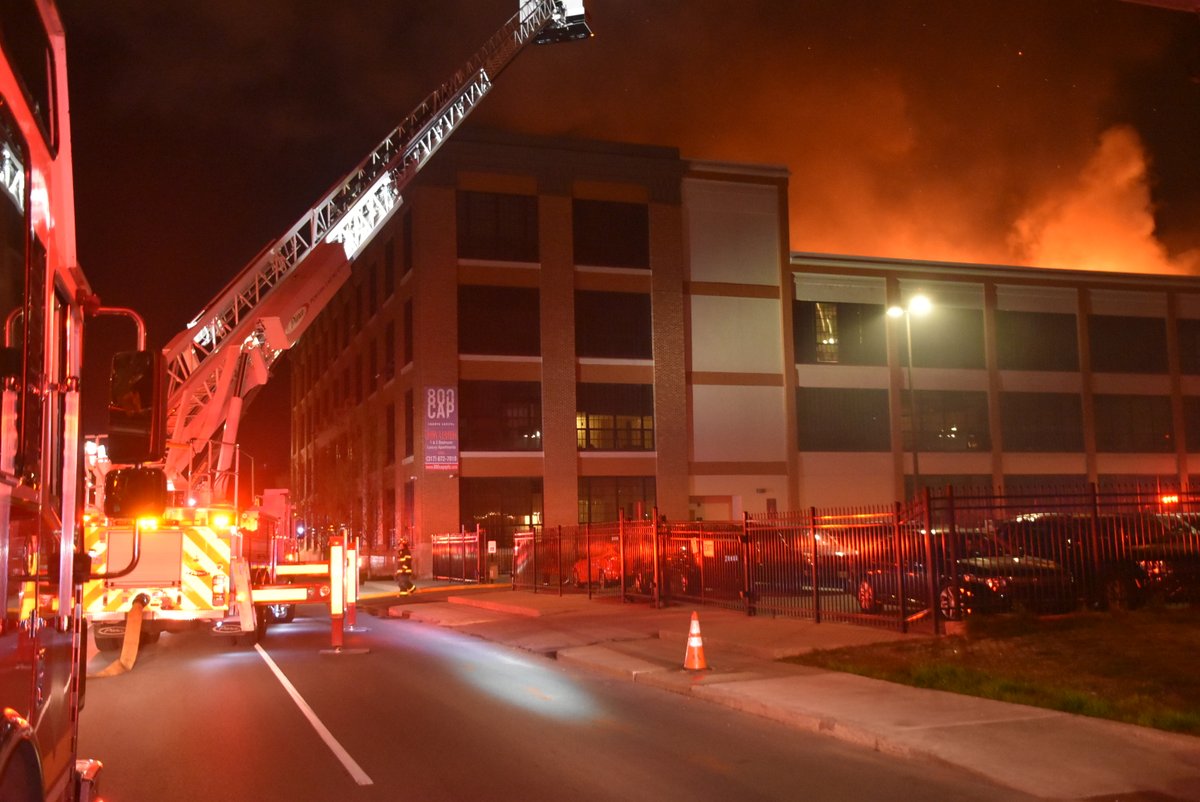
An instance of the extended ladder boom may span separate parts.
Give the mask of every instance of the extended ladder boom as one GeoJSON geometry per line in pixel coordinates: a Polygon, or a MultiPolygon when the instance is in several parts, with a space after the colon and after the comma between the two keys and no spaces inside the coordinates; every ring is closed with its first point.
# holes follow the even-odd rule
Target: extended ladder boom
{"type": "Polygon", "coordinates": [[[419,104],[360,164],[338,183],[283,236],[265,249],[164,349],[168,373],[168,446],[165,467],[169,478],[180,478],[206,443],[224,426],[223,444],[233,445],[242,400],[266,381],[275,359],[292,346],[349,275],[351,260],[401,205],[401,192],[492,87],[492,82],[529,42],[558,42],[590,36],[581,0],[523,0],[519,9],[451,78],[419,104]]]}

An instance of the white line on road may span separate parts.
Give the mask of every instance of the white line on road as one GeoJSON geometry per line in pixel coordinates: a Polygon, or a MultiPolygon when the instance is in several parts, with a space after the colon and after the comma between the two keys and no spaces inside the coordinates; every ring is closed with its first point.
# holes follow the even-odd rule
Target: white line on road
{"type": "Polygon", "coordinates": [[[300,710],[322,739],[347,770],[359,786],[373,785],[373,781],[354,760],[324,725],[288,679],[260,644],[255,644],[255,648],[291,697],[300,710]]]}

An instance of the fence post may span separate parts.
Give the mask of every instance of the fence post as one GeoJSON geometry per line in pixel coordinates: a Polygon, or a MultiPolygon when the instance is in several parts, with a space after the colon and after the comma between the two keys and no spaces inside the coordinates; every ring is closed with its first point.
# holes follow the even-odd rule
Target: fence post
{"type": "MultiPolygon", "coordinates": [[[[923,491],[924,513],[924,536],[923,541],[925,556],[927,583],[929,596],[931,600],[934,635],[940,635],[944,633],[943,618],[940,608],[938,592],[939,586],[940,567],[934,563],[932,512],[931,507],[932,499],[929,487],[925,487],[923,491]]],[[[952,585],[957,586],[957,565],[953,563],[947,567],[952,575],[952,585]]],[[[948,489],[951,505],[953,504],[953,489],[948,489]]],[[[951,522],[953,520],[953,506],[951,506],[951,522]]],[[[952,522],[950,531],[954,531],[952,522]]],[[[959,604],[961,609],[961,598],[959,604]]]]}
{"type": "Polygon", "coordinates": [[[818,541],[816,523],[816,507],[809,507],[809,529],[812,552],[812,585],[814,620],[815,624],[821,622],[820,590],[818,564],[818,541]]]}
{"type": "Polygon", "coordinates": [[[561,597],[563,594],[563,582],[562,559],[563,544],[562,537],[562,526],[558,524],[556,529],[557,537],[557,546],[556,550],[557,564],[558,595],[561,597]]]}
{"type": "Polygon", "coordinates": [[[1098,540],[1100,535],[1099,514],[1099,496],[1097,483],[1090,481],[1089,486],[1092,501],[1091,508],[1091,529],[1089,541],[1090,558],[1092,562],[1087,593],[1087,597],[1093,606],[1102,606],[1101,587],[1099,580],[1101,573],[1101,560],[1098,540]]]}
{"type": "Polygon", "coordinates": [[[904,541],[902,537],[901,517],[902,513],[901,503],[897,501],[894,505],[893,516],[893,537],[895,545],[895,565],[897,594],[899,606],[900,632],[907,633],[908,629],[906,595],[904,579],[903,562],[904,541]]]}
{"type": "Polygon", "coordinates": [[[477,572],[477,582],[483,585],[485,576],[490,580],[487,569],[487,556],[486,545],[484,541],[485,534],[482,529],[481,525],[477,523],[476,528],[477,572]]]}
{"type": "Polygon", "coordinates": [[[622,604],[627,603],[627,580],[625,522],[624,511],[621,509],[618,516],[618,541],[620,572],[620,591],[622,604]]]}
{"type": "Polygon", "coordinates": [[[653,509],[652,565],[653,573],[653,606],[658,608],[663,606],[662,585],[662,567],[660,563],[660,525],[657,505],[653,509]]]}
{"type": "Polygon", "coordinates": [[[589,600],[592,598],[592,585],[591,581],[592,573],[591,553],[590,522],[585,523],[585,550],[587,575],[586,579],[587,593],[589,600]]]}
{"type": "Polygon", "coordinates": [[[751,616],[756,616],[756,609],[751,577],[750,552],[749,513],[743,510],[743,530],[739,538],[741,549],[741,560],[743,568],[743,579],[742,596],[744,600],[746,615],[751,616]]]}
{"type": "Polygon", "coordinates": [[[537,543],[537,528],[531,528],[530,546],[531,552],[530,556],[531,576],[534,594],[538,592],[539,579],[538,576],[537,556],[538,552],[537,543]]]}

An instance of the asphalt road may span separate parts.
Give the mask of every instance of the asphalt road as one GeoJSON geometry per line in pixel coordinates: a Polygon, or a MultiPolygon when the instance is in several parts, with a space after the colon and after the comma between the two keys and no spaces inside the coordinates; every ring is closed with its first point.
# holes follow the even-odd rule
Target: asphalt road
{"type": "MultiPolygon", "coordinates": [[[[80,754],[105,762],[100,789],[107,802],[194,800],[490,800],[497,799],[644,800],[921,800],[939,799],[1012,800],[1016,796],[957,769],[891,757],[679,695],[574,669],[548,659],[419,622],[359,616],[359,625],[369,631],[348,634],[343,654],[329,654],[329,619],[302,617],[271,629],[260,648],[198,633],[162,636],[158,644],[144,648],[132,673],[89,681],[81,726],[80,754]]],[[[110,658],[101,654],[90,663],[94,672],[110,658]]]]}

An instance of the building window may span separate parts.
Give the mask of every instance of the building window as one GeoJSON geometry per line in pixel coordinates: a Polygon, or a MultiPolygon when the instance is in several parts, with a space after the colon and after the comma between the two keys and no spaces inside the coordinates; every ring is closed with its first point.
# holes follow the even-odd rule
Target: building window
{"type": "Polygon", "coordinates": [[[541,385],[537,382],[461,381],[459,387],[459,417],[461,449],[465,451],[540,451],[542,447],[541,385]]]}
{"type": "Polygon", "coordinates": [[[1093,372],[1133,373],[1134,374],[1167,373],[1166,338],[1165,320],[1158,318],[1123,316],[1092,315],[1088,317],[1091,364],[1093,372]]]}
{"type": "Polygon", "coordinates": [[[514,533],[540,530],[542,525],[543,503],[543,485],[541,477],[462,477],[459,482],[460,520],[463,525],[471,529],[478,525],[483,529],[488,540],[496,540],[500,547],[512,547],[514,533]]]}
{"type": "Polygon", "coordinates": [[[368,395],[373,394],[378,390],[381,380],[378,363],[378,343],[373,339],[368,345],[368,395]]]}
{"type": "Polygon", "coordinates": [[[404,301],[403,309],[402,322],[403,340],[403,364],[407,365],[413,362],[414,344],[413,304],[411,298],[404,301]]]}
{"type": "Polygon", "coordinates": [[[385,465],[393,465],[395,461],[396,441],[396,432],[395,409],[394,404],[388,404],[385,409],[385,465]]]}
{"type": "Polygon", "coordinates": [[[1180,372],[1186,375],[1200,375],[1200,320],[1186,319],[1178,319],[1177,325],[1180,359],[1180,372]]]}
{"type": "MultiPolygon", "coordinates": [[[[986,393],[965,391],[918,391],[916,393],[920,427],[919,450],[934,452],[986,451],[991,449],[988,418],[986,393]]],[[[905,448],[911,451],[912,445],[910,394],[903,394],[903,420],[905,448]]]]}
{"type": "Polygon", "coordinates": [[[402,242],[401,265],[402,275],[407,275],[413,270],[414,262],[413,226],[411,209],[404,211],[402,222],[402,242]]]}
{"type": "MultiPolygon", "coordinates": [[[[1200,397],[1190,396],[1184,396],[1183,403],[1184,424],[1186,433],[1186,448],[1189,453],[1200,453],[1200,397]]],[[[1194,487],[1200,487],[1197,483],[1194,487]]]]}
{"type": "MultiPolygon", "coordinates": [[[[983,368],[985,364],[982,310],[936,305],[929,315],[911,318],[911,329],[913,360],[916,366],[961,369],[983,368]]],[[[901,347],[901,362],[907,364],[906,348],[901,347]]],[[[900,331],[900,337],[904,338],[904,331],[900,331]]],[[[902,318],[898,325],[905,325],[902,318]]]]}
{"type": "Polygon", "coordinates": [[[798,364],[886,365],[887,361],[886,346],[886,315],[883,305],[852,303],[803,301],[795,300],[793,304],[793,316],[795,355],[798,364]]]}
{"type": "Polygon", "coordinates": [[[523,355],[535,356],[540,354],[540,319],[538,290],[529,288],[462,285],[458,292],[458,322],[459,354],[523,355]]]}
{"type": "Polygon", "coordinates": [[[383,297],[385,302],[394,296],[396,283],[395,238],[390,238],[385,245],[384,252],[384,271],[383,275],[384,287],[384,293],[383,297]]]}
{"type": "Polygon", "coordinates": [[[1094,397],[1096,436],[1096,449],[1101,452],[1128,453],[1154,453],[1171,452],[1174,448],[1171,417],[1170,398],[1163,396],[1122,395],[1098,395],[1094,397]]]}
{"type": "Polygon", "coordinates": [[[383,376],[385,382],[394,378],[395,372],[395,345],[396,329],[394,320],[390,320],[387,324],[385,331],[384,346],[384,353],[383,376]]]}
{"type": "Polygon", "coordinates": [[[802,451],[879,452],[890,451],[890,431],[887,390],[836,388],[821,388],[801,387],[797,392],[798,448],[802,451]]]}
{"type": "Polygon", "coordinates": [[[576,403],[577,407],[577,444],[579,450],[654,450],[654,410],[653,387],[649,385],[585,383],[577,385],[576,403]]]}
{"type": "Polygon", "coordinates": [[[459,258],[527,262],[539,262],[537,197],[533,196],[482,192],[460,191],[457,196],[457,234],[459,258]]]}
{"type": "Polygon", "coordinates": [[[576,199],[573,203],[573,223],[574,263],[580,265],[637,268],[649,268],[649,226],[648,207],[644,204],[576,199]]]}
{"type": "Polygon", "coordinates": [[[1079,369],[1076,317],[1070,314],[1062,314],[997,310],[995,314],[996,330],[996,345],[998,368],[1006,370],[1059,371],[1075,371],[1079,369]]]}
{"type": "Polygon", "coordinates": [[[1084,448],[1081,396],[1074,394],[1010,392],[1000,393],[1000,408],[1004,450],[1015,452],[1081,452],[1084,448]]]}
{"type": "Polygon", "coordinates": [[[415,437],[414,436],[414,417],[415,413],[414,400],[414,394],[411,388],[404,392],[404,434],[405,448],[404,453],[406,458],[411,458],[414,454],[415,437]]]}
{"type": "Polygon", "coordinates": [[[623,516],[627,520],[643,520],[652,514],[656,506],[656,481],[654,477],[580,477],[579,482],[579,524],[615,522],[623,516]]]}
{"type": "Polygon", "coordinates": [[[575,299],[576,348],[579,357],[608,358],[651,359],[653,345],[650,296],[646,294],[590,291],[576,291],[575,299]]]}

